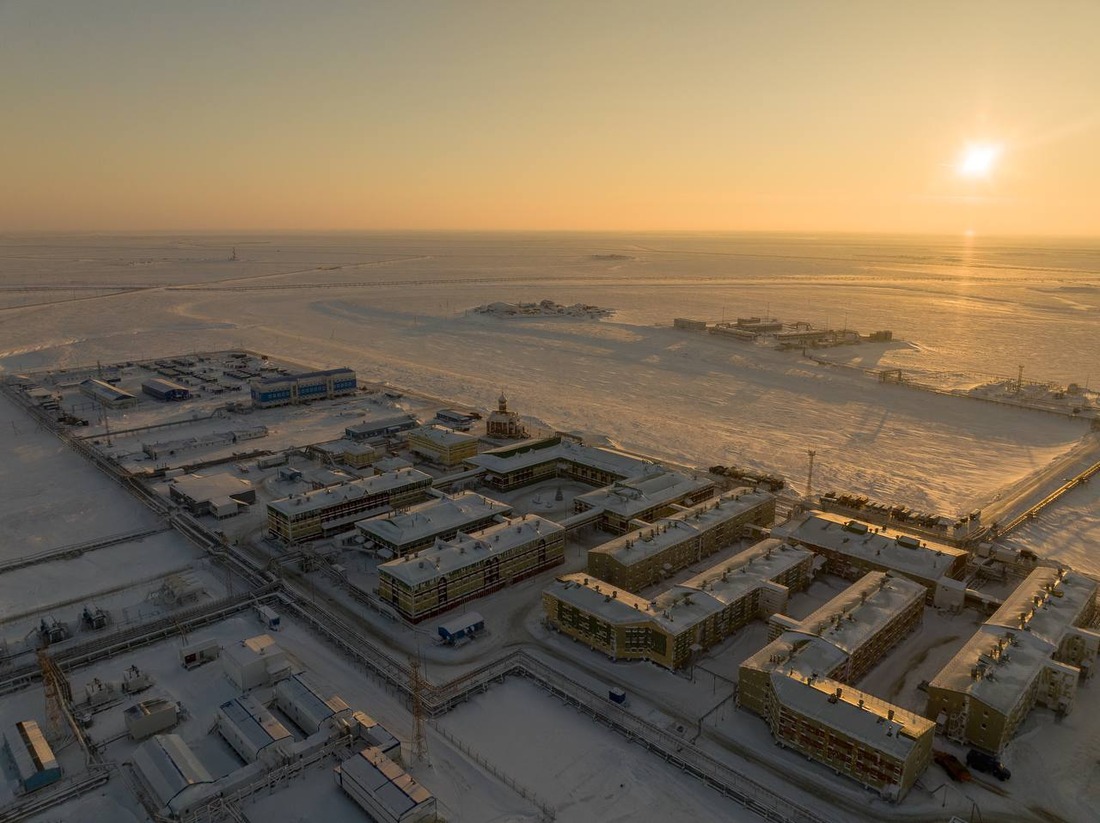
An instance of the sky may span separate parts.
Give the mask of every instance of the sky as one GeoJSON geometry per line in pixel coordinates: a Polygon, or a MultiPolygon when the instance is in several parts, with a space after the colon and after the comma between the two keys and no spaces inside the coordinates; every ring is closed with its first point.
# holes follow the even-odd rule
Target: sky
{"type": "Polygon", "coordinates": [[[484,2],[285,0],[0,0],[0,231],[462,230],[831,231],[1094,237],[1100,234],[1100,2],[877,2],[572,0],[484,2]]]}

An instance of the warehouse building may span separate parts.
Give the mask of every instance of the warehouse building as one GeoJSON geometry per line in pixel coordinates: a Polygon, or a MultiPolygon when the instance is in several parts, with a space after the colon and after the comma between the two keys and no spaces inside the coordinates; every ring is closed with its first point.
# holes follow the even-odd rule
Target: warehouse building
{"type": "Polygon", "coordinates": [[[774,614],[769,621],[770,643],[740,665],[737,704],[765,718],[778,743],[793,748],[895,801],[904,796],[929,764],[935,726],[934,722],[844,684],[865,674],[896,644],[921,623],[926,589],[915,581],[874,571],[801,621],[774,614]]]}
{"type": "Polygon", "coordinates": [[[574,510],[578,513],[596,509],[601,512],[597,525],[603,530],[615,534],[622,534],[630,530],[632,521],[652,522],[657,519],[673,514],[679,506],[692,506],[713,496],[715,488],[714,482],[708,479],[693,477],[652,465],[643,474],[621,481],[615,481],[611,485],[579,496],[574,499],[574,510]]]}
{"type": "Polygon", "coordinates": [[[699,653],[729,636],[751,621],[785,609],[790,592],[804,589],[812,578],[813,553],[770,538],[649,600],[582,573],[564,575],[543,592],[543,604],[548,624],[614,659],[646,659],[673,670],[687,665],[699,653]]]}
{"type": "Polygon", "coordinates": [[[281,722],[277,720],[272,713],[250,695],[244,695],[221,704],[216,715],[216,726],[219,733],[246,764],[262,759],[267,763],[279,762],[285,758],[293,741],[291,734],[281,722]]]}
{"type": "Polygon", "coordinates": [[[345,437],[352,440],[359,441],[377,439],[390,436],[415,428],[419,425],[415,417],[406,413],[397,413],[369,418],[355,425],[345,428],[345,437]]]}
{"type": "Polygon", "coordinates": [[[377,748],[368,747],[342,762],[334,771],[336,783],[377,823],[433,823],[437,820],[436,799],[432,794],[377,748]]]}
{"type": "Polygon", "coordinates": [[[465,464],[471,468],[485,469],[485,482],[496,489],[507,490],[533,484],[550,478],[567,478],[598,487],[642,474],[653,462],[613,450],[591,447],[555,435],[550,437],[527,440],[515,444],[486,451],[466,460],[465,464]]]}
{"type": "Polygon", "coordinates": [[[285,651],[277,645],[270,635],[264,634],[226,645],[221,654],[222,665],[226,675],[242,692],[261,686],[269,686],[290,674],[290,665],[285,651]]]}
{"type": "Polygon", "coordinates": [[[440,540],[432,547],[379,566],[379,597],[412,622],[419,621],[523,579],[564,561],[565,531],[560,525],[532,514],[488,526],[476,532],[460,533],[448,540],[440,540]]]}
{"type": "Polygon", "coordinates": [[[307,735],[312,735],[323,727],[345,718],[350,718],[352,713],[347,703],[330,688],[323,686],[308,674],[297,674],[279,681],[275,687],[276,705],[307,735]]]}
{"type": "Polygon", "coordinates": [[[448,540],[460,532],[469,532],[483,528],[512,513],[511,505],[469,491],[439,497],[412,506],[402,512],[360,521],[355,525],[374,547],[398,558],[429,547],[438,540],[448,540]]]}
{"type": "Polygon", "coordinates": [[[163,378],[152,378],[142,383],[142,392],[158,400],[165,401],[184,401],[190,399],[191,395],[190,389],[179,384],[163,378]]]}
{"type": "Polygon", "coordinates": [[[882,527],[878,527],[830,513],[811,512],[773,529],[774,535],[811,549],[826,558],[826,571],[854,581],[869,571],[892,571],[902,574],[926,586],[930,600],[934,597],[937,587],[943,579],[962,580],[965,576],[969,554],[965,550],[943,544],[926,541],[882,527]]]}
{"type": "Polygon", "coordinates": [[[5,746],[18,775],[21,791],[25,793],[35,791],[59,780],[62,775],[61,767],[35,720],[19,721],[3,735],[5,746]]]}
{"type": "Polygon", "coordinates": [[[175,455],[182,452],[203,448],[213,448],[266,437],[269,433],[267,427],[261,425],[232,430],[213,432],[197,436],[157,442],[149,444],[143,444],[142,451],[152,459],[158,459],[175,455]]]}
{"type": "Polygon", "coordinates": [[[192,513],[198,515],[210,513],[218,514],[230,507],[235,514],[240,505],[250,505],[256,501],[256,492],[250,481],[227,474],[203,475],[192,474],[172,479],[168,485],[169,496],[172,501],[183,505],[192,513]]]}
{"type": "Polygon", "coordinates": [[[1100,642],[1100,634],[1089,628],[1096,620],[1096,581],[1066,569],[1038,568],[1015,591],[929,684],[926,713],[947,736],[994,753],[1003,750],[1035,705],[1046,706],[1062,716],[1072,710],[1079,681],[1093,674],[1100,642]]]}
{"type": "Polygon", "coordinates": [[[704,558],[742,538],[751,526],[768,527],[775,520],[775,498],[771,494],[739,488],[652,523],[632,522],[633,530],[588,551],[587,571],[592,576],[629,591],[636,591],[656,583],[683,568],[704,558]]]}
{"type": "Polygon", "coordinates": [[[472,435],[466,434],[438,425],[429,425],[409,430],[406,440],[411,451],[430,461],[445,467],[452,467],[460,464],[465,460],[476,455],[478,450],[478,438],[472,435]]]}
{"type": "Polygon", "coordinates": [[[345,484],[295,495],[270,502],[267,507],[269,534],[290,543],[315,539],[353,528],[356,521],[397,508],[413,504],[426,498],[432,482],[431,476],[414,469],[405,469],[351,481],[345,484]]]}
{"type": "Polygon", "coordinates": [[[333,369],[295,374],[256,378],[251,381],[251,398],[254,406],[264,408],[328,399],[353,394],[357,391],[356,373],[350,368],[333,369]]]}
{"type": "Polygon", "coordinates": [[[173,816],[184,812],[197,801],[208,795],[214,779],[183,740],[176,733],[155,736],[138,747],[133,756],[132,763],[135,771],[160,808],[173,816]]]}
{"type": "Polygon", "coordinates": [[[133,407],[139,402],[136,396],[111,384],[99,379],[87,379],[80,383],[80,392],[107,408],[116,409],[133,407]]]}

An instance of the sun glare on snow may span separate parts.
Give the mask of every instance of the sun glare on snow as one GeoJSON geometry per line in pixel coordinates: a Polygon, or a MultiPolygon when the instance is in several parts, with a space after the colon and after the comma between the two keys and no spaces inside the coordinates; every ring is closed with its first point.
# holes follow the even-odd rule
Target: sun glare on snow
{"type": "Polygon", "coordinates": [[[957,171],[961,176],[973,178],[988,177],[994,167],[1000,151],[999,147],[991,144],[976,144],[968,146],[962,155],[957,166],[957,171]]]}

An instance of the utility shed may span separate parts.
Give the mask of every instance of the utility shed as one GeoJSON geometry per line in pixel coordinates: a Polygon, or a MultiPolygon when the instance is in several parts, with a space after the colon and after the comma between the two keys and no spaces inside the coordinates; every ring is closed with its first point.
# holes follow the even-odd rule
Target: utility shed
{"type": "Polygon", "coordinates": [[[5,744],[16,767],[23,792],[32,792],[60,779],[62,773],[59,765],[36,721],[28,720],[15,723],[14,729],[4,733],[5,744]]]}
{"type": "Polygon", "coordinates": [[[290,674],[290,666],[285,653],[275,642],[270,635],[264,634],[241,641],[237,644],[229,644],[223,649],[221,657],[226,675],[241,691],[247,691],[258,686],[269,686],[290,674]]]}
{"type": "Polygon", "coordinates": [[[162,808],[166,808],[174,814],[185,809],[196,796],[204,793],[202,786],[213,783],[214,779],[182,739],[177,734],[155,736],[138,747],[134,754],[132,762],[135,770],[162,808]]]}
{"type": "Polygon", "coordinates": [[[163,698],[154,698],[142,701],[124,710],[125,722],[130,738],[134,740],[142,740],[156,733],[174,726],[178,718],[178,704],[163,698]]]}
{"type": "Polygon", "coordinates": [[[438,626],[438,634],[444,643],[450,644],[469,639],[484,630],[484,618],[477,612],[470,612],[452,618],[438,626]]]}
{"type": "Polygon", "coordinates": [[[436,799],[432,794],[377,748],[368,747],[345,761],[333,771],[337,784],[369,814],[377,823],[417,823],[436,820],[436,799]]]}
{"type": "Polygon", "coordinates": [[[317,732],[326,721],[343,717],[351,713],[350,707],[330,688],[324,687],[311,677],[303,673],[279,681],[275,688],[276,702],[279,708],[300,728],[308,735],[317,732]]]}
{"type": "Polygon", "coordinates": [[[261,704],[249,695],[243,695],[220,705],[217,714],[217,729],[222,736],[246,763],[251,763],[270,753],[274,753],[277,759],[281,756],[285,745],[294,742],[290,732],[261,704]]]}

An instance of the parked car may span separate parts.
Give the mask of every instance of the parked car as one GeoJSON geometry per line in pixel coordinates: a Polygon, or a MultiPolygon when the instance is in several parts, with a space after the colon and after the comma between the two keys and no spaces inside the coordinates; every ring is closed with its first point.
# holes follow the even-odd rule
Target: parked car
{"type": "Polygon", "coordinates": [[[946,771],[951,779],[958,782],[970,781],[972,777],[969,771],[966,767],[955,755],[943,751],[933,750],[933,759],[938,764],[946,771]]]}
{"type": "Polygon", "coordinates": [[[1011,773],[997,757],[975,749],[971,749],[968,753],[966,759],[967,765],[978,771],[991,774],[999,780],[1003,781],[1011,778],[1011,773]]]}

